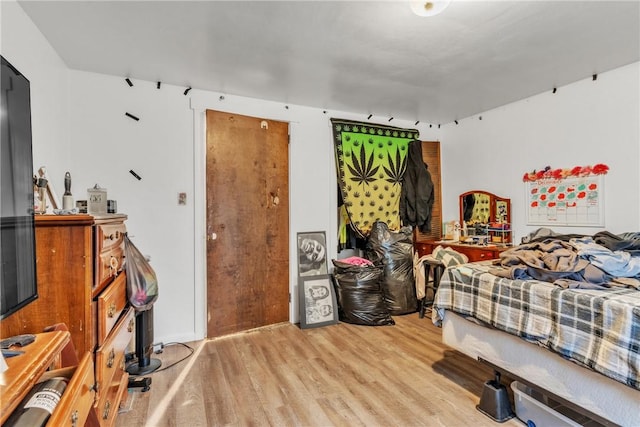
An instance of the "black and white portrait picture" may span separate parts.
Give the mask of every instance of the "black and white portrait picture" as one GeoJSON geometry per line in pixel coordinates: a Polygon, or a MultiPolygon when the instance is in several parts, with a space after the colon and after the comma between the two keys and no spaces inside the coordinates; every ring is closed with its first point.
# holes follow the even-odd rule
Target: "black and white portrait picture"
{"type": "Polygon", "coordinates": [[[337,304],[331,280],[328,275],[302,279],[301,284],[301,323],[302,327],[314,327],[337,323],[337,304]]]}
{"type": "Polygon", "coordinates": [[[297,234],[298,262],[298,272],[300,277],[308,276],[323,275],[328,274],[328,268],[326,244],[325,232],[305,232],[297,234]]]}

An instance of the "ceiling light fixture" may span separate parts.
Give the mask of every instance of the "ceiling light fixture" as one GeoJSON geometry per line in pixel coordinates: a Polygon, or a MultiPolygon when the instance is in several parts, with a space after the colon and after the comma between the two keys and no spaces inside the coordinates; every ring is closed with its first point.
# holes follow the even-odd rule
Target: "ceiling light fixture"
{"type": "Polygon", "coordinates": [[[450,0],[444,0],[442,1],[414,1],[410,2],[410,6],[412,10],[415,14],[419,16],[426,17],[434,16],[440,13],[446,9],[450,5],[450,0]]]}

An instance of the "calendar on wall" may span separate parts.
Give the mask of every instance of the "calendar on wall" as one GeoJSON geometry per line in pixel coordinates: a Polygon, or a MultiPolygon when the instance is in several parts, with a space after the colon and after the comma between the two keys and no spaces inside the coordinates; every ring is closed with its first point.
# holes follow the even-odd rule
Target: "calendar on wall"
{"type": "MultiPolygon", "coordinates": [[[[527,225],[564,226],[604,226],[604,175],[608,169],[607,167],[603,173],[594,174],[591,167],[581,168],[581,172],[574,175],[547,169],[545,174],[538,173],[531,180],[531,174],[525,175],[527,218],[527,225]]],[[[597,172],[602,170],[595,167],[597,172]]]]}

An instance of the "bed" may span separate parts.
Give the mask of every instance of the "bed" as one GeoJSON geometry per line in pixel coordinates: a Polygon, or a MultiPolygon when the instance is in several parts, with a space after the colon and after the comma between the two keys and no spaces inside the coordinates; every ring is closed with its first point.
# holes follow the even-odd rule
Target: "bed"
{"type": "Polygon", "coordinates": [[[631,287],[617,286],[605,289],[564,288],[541,280],[512,279],[494,275],[497,267],[490,262],[480,262],[447,268],[442,276],[433,306],[432,321],[443,329],[443,342],[473,358],[483,360],[536,386],[580,407],[610,424],[626,426],[640,426],[640,290],[631,287]]]}

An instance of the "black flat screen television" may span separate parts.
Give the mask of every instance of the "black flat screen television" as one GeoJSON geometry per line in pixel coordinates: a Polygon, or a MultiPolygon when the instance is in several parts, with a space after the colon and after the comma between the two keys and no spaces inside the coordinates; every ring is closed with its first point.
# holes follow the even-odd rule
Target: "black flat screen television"
{"type": "Polygon", "coordinates": [[[37,298],[33,177],[32,141],[30,99],[30,81],[0,55],[1,61],[0,77],[1,81],[1,91],[0,130],[1,134],[0,159],[0,319],[4,318],[37,298]]]}

